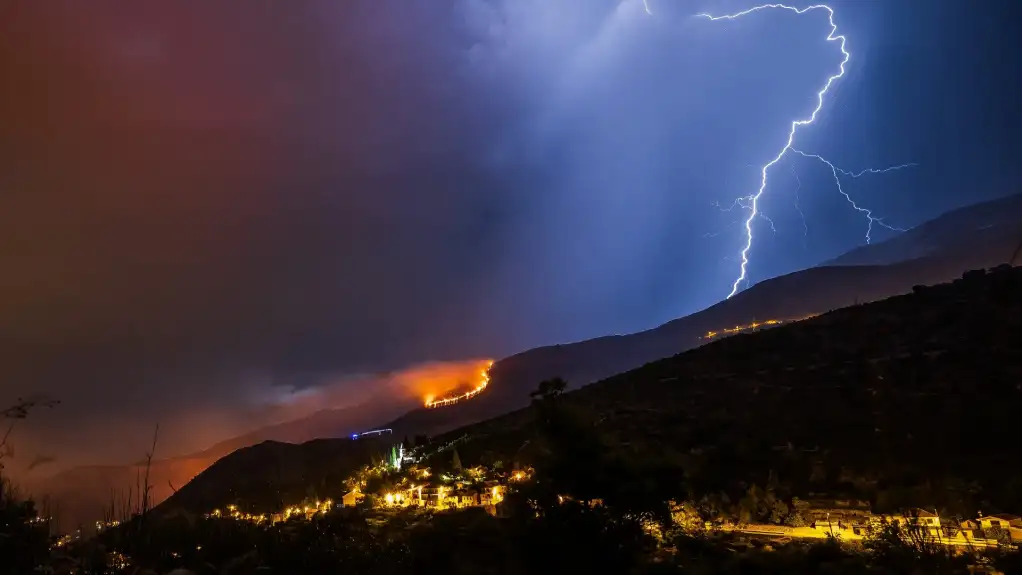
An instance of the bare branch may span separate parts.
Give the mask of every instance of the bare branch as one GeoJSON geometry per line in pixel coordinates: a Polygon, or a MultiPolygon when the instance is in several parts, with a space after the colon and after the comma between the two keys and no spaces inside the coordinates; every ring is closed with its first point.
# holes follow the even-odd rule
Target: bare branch
{"type": "Polygon", "coordinates": [[[15,426],[17,420],[25,419],[32,410],[39,408],[49,408],[58,405],[59,401],[40,396],[34,399],[17,398],[14,404],[4,409],[0,410],[0,419],[6,419],[13,420],[8,426],[0,441],[0,473],[1,475],[4,467],[3,460],[13,456],[13,450],[9,440],[15,426]]]}
{"type": "Polygon", "coordinates": [[[144,488],[142,506],[142,515],[144,515],[150,510],[151,504],[151,493],[152,487],[150,483],[151,467],[158,439],[159,427],[158,423],[155,428],[151,448],[146,454],[146,465],[144,479],[144,488]]]}

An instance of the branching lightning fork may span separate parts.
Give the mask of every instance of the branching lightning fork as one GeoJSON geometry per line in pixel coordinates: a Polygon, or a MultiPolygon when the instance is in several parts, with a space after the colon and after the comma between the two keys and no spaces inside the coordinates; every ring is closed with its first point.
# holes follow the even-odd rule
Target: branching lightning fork
{"type": "Polygon", "coordinates": [[[804,213],[801,208],[799,195],[802,185],[801,180],[793,165],[789,164],[792,174],[796,178],[797,186],[795,192],[795,198],[794,207],[799,214],[803,225],[803,247],[807,249],[808,227],[804,213]]]}
{"type": "Polygon", "coordinates": [[[915,163],[903,164],[882,169],[867,169],[853,173],[837,167],[826,159],[818,155],[804,152],[794,148],[789,148],[792,152],[807,158],[811,158],[819,160],[828,166],[831,170],[838,190],[855,210],[865,215],[869,223],[865,237],[867,245],[871,242],[872,227],[874,223],[893,231],[904,232],[904,229],[886,224],[883,220],[872,215],[872,211],[858,205],[842,187],[839,173],[856,179],[866,174],[880,174],[915,166],[915,163]]]}
{"type": "MultiPolygon", "coordinates": [[[[739,198],[732,207],[738,206],[751,211],[745,222],[746,242],[740,253],[741,257],[740,273],[733,283],[728,299],[737,293],[742,282],[746,281],[749,256],[753,241],[752,224],[761,213],[757,203],[767,187],[767,177],[769,169],[779,162],[789,150],[823,161],[831,168],[840,193],[847,199],[854,209],[864,214],[870,220],[866,238],[868,244],[874,222],[889,229],[898,230],[872,215],[871,211],[857,205],[841,187],[839,173],[855,178],[868,173],[881,173],[914,165],[908,164],[880,170],[867,169],[857,173],[853,173],[841,170],[825,159],[819,156],[798,152],[792,148],[797,129],[801,126],[812,124],[823,106],[825,96],[833,83],[845,75],[845,67],[850,58],[850,54],[846,49],[846,37],[837,34],[838,28],[834,21],[834,10],[830,7],[822,4],[799,8],[782,4],[764,4],[737,13],[717,16],[704,13],[696,16],[713,21],[734,20],[753,13],[769,9],[777,9],[788,10],[800,15],[815,10],[823,10],[827,12],[831,30],[825,40],[839,43],[842,57],[838,72],[828,77],[826,83],[817,93],[817,104],[808,118],[793,121],[784,147],[768,162],[761,169],[761,183],[757,191],[750,195],[739,198]]],[[[649,11],[647,0],[643,0],[648,13],[649,11]]]]}

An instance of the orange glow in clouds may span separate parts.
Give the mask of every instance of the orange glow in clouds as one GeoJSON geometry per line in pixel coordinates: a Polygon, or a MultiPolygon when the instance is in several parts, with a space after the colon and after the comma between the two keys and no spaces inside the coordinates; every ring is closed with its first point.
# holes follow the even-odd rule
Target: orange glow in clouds
{"type": "Polygon", "coordinates": [[[488,359],[478,371],[476,385],[471,389],[462,393],[454,395],[449,395],[436,400],[436,394],[427,394],[424,399],[425,408],[434,408],[448,406],[463,400],[469,399],[481,393],[488,385],[490,380],[489,371],[494,362],[488,359]]]}

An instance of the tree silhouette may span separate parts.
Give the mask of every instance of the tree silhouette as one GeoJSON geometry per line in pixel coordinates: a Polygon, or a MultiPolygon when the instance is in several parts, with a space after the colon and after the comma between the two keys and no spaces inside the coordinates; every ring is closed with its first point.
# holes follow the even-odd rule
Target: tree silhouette
{"type": "Polygon", "coordinates": [[[12,454],[10,437],[17,421],[26,418],[32,410],[42,407],[51,407],[57,404],[55,400],[39,399],[27,400],[19,398],[14,404],[0,411],[0,418],[9,421],[6,429],[0,437],[0,557],[4,558],[0,567],[0,572],[21,573],[31,572],[44,561],[49,551],[48,536],[48,520],[38,521],[39,517],[33,501],[21,499],[12,483],[3,474],[3,460],[12,454]]]}
{"type": "Polygon", "coordinates": [[[2,474],[4,467],[4,459],[11,456],[13,452],[12,446],[10,442],[10,437],[18,420],[26,419],[30,412],[39,408],[46,408],[58,405],[60,401],[42,398],[28,399],[18,398],[15,403],[8,407],[0,410],[0,419],[8,420],[9,422],[0,439],[0,478],[2,478],[2,474]]]}
{"type": "Polygon", "coordinates": [[[559,376],[551,379],[545,380],[540,383],[537,389],[530,393],[533,402],[540,401],[547,401],[552,400],[561,395],[567,387],[567,382],[559,376]]]}

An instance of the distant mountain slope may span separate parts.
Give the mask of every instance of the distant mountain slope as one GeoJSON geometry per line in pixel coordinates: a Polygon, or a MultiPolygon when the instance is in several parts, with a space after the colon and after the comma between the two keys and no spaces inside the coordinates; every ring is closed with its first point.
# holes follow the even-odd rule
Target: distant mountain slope
{"type": "Polygon", "coordinates": [[[1022,237],[1022,194],[952,211],[883,243],[861,247],[825,265],[762,281],[728,299],[697,313],[667,323],[650,330],[628,335],[603,337],[570,344],[535,348],[501,360],[492,367],[490,388],[474,400],[439,410],[416,410],[387,425],[403,433],[437,433],[461,425],[486,419],[525,405],[537,382],[555,376],[564,377],[574,388],[707,343],[701,338],[706,332],[758,320],[797,318],[909,292],[915,284],[931,285],[959,277],[963,270],[988,268],[1007,262],[1022,237]],[[887,265],[854,265],[858,262],[874,260],[887,265]]]}
{"type": "Polygon", "coordinates": [[[879,244],[867,245],[850,251],[821,265],[883,265],[938,255],[945,257],[978,249],[987,250],[996,245],[1000,245],[1006,260],[1022,239],[1022,193],[950,211],[879,244]]]}
{"type": "MultiPolygon", "coordinates": [[[[220,459],[241,449],[266,442],[281,444],[302,443],[314,438],[335,437],[347,437],[351,432],[367,429],[373,425],[412,408],[408,403],[385,404],[374,403],[353,408],[322,410],[304,418],[262,428],[250,433],[218,443],[202,452],[176,457],[155,460],[151,469],[152,498],[157,502],[162,501],[220,459]]],[[[111,500],[125,497],[128,489],[136,489],[139,474],[144,474],[144,469],[138,464],[87,466],[74,468],[24,485],[28,491],[40,497],[46,495],[51,505],[59,509],[57,519],[61,527],[69,529],[101,519],[105,508],[110,506],[111,500]]]]}
{"type": "MultiPolygon", "coordinates": [[[[530,391],[543,379],[560,375],[576,388],[704,344],[704,333],[756,320],[796,318],[909,292],[914,284],[936,284],[959,277],[963,270],[992,267],[1007,261],[1022,238],[1022,194],[951,211],[884,242],[858,248],[822,266],[788,274],[759,283],[707,309],[646,331],[628,335],[602,337],[575,343],[536,348],[496,361],[487,390],[472,400],[433,410],[393,404],[385,410],[332,410],[229,440],[198,454],[157,463],[157,501],[170,494],[168,481],[178,487],[225,454],[267,440],[298,443],[316,438],[345,436],[353,430],[376,427],[408,409],[412,410],[383,426],[393,428],[396,436],[433,435],[513,411],[528,404],[530,391]]],[[[136,468],[131,465],[76,469],[49,480],[33,492],[54,494],[61,502],[65,514],[87,522],[107,500],[110,491],[134,484],[136,468]],[[91,493],[87,501],[76,501],[73,495],[91,493]]]]}
{"type": "Polygon", "coordinates": [[[259,512],[276,511],[288,504],[296,504],[306,497],[314,497],[339,499],[345,490],[344,480],[362,465],[369,462],[372,456],[386,450],[391,444],[389,437],[377,440],[321,439],[298,444],[268,441],[239,449],[210,466],[157,507],[158,513],[167,513],[179,510],[192,513],[208,512],[215,508],[235,503],[242,511],[259,512]]]}
{"type": "MultiPolygon", "coordinates": [[[[1022,267],[1001,266],[992,272],[967,272],[961,279],[864,305],[853,306],[778,328],[726,338],[612,377],[562,396],[558,401],[588,423],[610,448],[619,447],[637,460],[676,465],[684,472],[684,483],[699,495],[726,493],[737,502],[753,484],[774,484],[779,492],[802,497],[811,492],[825,496],[869,500],[881,511],[925,505],[950,515],[1022,510],[1022,463],[1017,456],[1018,414],[1022,396],[1022,267]]],[[[463,465],[473,465],[483,457],[504,460],[527,457],[526,448],[535,437],[535,411],[527,408],[436,437],[438,445],[459,437],[458,451],[463,465]]]]}
{"type": "MultiPolygon", "coordinates": [[[[738,335],[656,361],[566,394],[559,400],[592,418],[594,430],[612,445],[623,446],[635,456],[679,465],[685,472],[685,483],[703,493],[726,493],[739,498],[753,481],[764,485],[773,476],[789,494],[801,496],[811,492],[874,498],[879,506],[937,505],[953,514],[982,504],[984,511],[1022,508],[1018,459],[1013,448],[1017,440],[1016,414],[1022,398],[1022,339],[1014,337],[1022,328],[1022,268],[1005,267],[990,273],[967,273],[963,279],[865,305],[850,306],[811,319],[760,332],[738,335]]],[[[197,513],[230,502],[246,505],[254,512],[273,511],[278,492],[297,504],[308,488],[337,489],[339,473],[388,444],[335,439],[299,445],[264,444],[224,457],[164,506],[197,513]]],[[[486,456],[512,462],[529,455],[526,447],[534,437],[533,410],[525,408],[452,430],[434,439],[435,446],[463,437],[457,448],[463,462],[470,466],[486,456]]],[[[399,420],[413,425],[434,424],[442,410],[419,410],[399,420]]],[[[821,268],[828,277],[857,268],[821,268]]]]}

